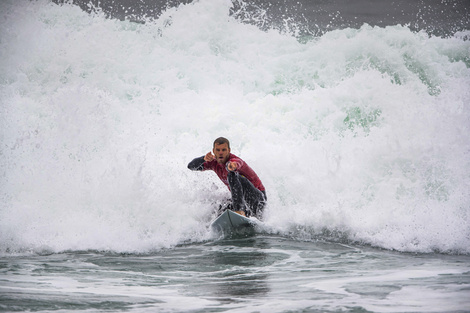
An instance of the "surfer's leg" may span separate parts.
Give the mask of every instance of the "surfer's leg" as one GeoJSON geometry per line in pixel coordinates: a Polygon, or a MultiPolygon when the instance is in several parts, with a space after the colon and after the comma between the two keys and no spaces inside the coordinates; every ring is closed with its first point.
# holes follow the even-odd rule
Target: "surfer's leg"
{"type": "Polygon", "coordinates": [[[232,202],[233,210],[236,211],[241,211],[241,210],[245,211],[244,198],[244,193],[242,184],[240,180],[240,175],[236,172],[229,172],[228,175],[228,180],[232,196],[232,202]]]}
{"type": "Polygon", "coordinates": [[[256,188],[248,179],[236,172],[230,172],[228,176],[228,180],[230,188],[232,195],[232,199],[233,209],[236,211],[242,210],[247,211],[245,204],[247,204],[249,208],[255,216],[260,216],[266,202],[266,198],[265,194],[256,188]]]}
{"type": "Polygon", "coordinates": [[[246,203],[247,203],[253,214],[259,218],[261,217],[261,214],[265,206],[266,202],[266,196],[265,192],[258,190],[249,180],[242,176],[240,180],[242,184],[244,193],[244,199],[246,203]]]}
{"type": "Polygon", "coordinates": [[[216,212],[217,216],[221,215],[224,211],[229,210],[233,210],[232,204],[232,200],[231,199],[227,199],[220,203],[219,205],[217,209],[216,207],[216,212]]]}
{"type": "Polygon", "coordinates": [[[253,214],[260,219],[261,219],[263,211],[267,202],[267,199],[266,194],[264,191],[262,192],[257,189],[255,190],[259,191],[255,193],[252,206],[251,205],[253,213],[253,214]]]}

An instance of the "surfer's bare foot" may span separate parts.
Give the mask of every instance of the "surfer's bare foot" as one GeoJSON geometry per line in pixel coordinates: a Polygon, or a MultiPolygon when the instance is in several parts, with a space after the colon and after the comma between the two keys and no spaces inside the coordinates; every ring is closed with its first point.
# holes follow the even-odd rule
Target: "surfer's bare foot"
{"type": "Polygon", "coordinates": [[[244,211],[234,211],[234,212],[239,214],[243,216],[247,216],[246,215],[244,211]]]}

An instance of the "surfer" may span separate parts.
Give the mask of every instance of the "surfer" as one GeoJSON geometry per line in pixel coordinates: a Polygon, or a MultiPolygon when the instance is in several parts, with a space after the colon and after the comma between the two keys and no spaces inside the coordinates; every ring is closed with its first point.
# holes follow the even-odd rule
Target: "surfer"
{"type": "Polygon", "coordinates": [[[232,210],[240,214],[247,216],[254,215],[260,218],[267,200],[265,188],[258,176],[247,163],[235,155],[230,153],[230,145],[229,140],[223,137],[218,137],[213,144],[213,150],[205,155],[194,159],[188,165],[189,169],[198,171],[213,170],[227,187],[231,190],[232,202],[232,210]]]}

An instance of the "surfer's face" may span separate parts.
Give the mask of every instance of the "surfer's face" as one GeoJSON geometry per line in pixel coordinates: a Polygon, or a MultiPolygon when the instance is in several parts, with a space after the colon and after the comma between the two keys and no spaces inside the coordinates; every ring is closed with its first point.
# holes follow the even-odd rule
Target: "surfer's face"
{"type": "Polygon", "coordinates": [[[228,161],[230,152],[230,149],[229,149],[227,144],[225,143],[223,144],[215,144],[213,150],[213,152],[215,156],[218,163],[224,164],[228,161]]]}

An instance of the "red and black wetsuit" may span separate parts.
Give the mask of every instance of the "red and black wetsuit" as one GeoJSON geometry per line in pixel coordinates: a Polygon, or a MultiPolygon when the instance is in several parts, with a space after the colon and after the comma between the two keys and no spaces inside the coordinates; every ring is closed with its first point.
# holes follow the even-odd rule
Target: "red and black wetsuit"
{"type": "Polygon", "coordinates": [[[237,165],[237,170],[232,172],[227,169],[225,164],[220,164],[215,160],[208,162],[204,160],[204,156],[195,159],[188,164],[188,169],[202,171],[209,170],[213,170],[221,180],[229,189],[232,195],[232,204],[235,211],[243,210],[248,211],[245,205],[245,203],[252,212],[259,217],[266,202],[266,195],[265,188],[257,175],[248,164],[238,157],[232,154],[230,154],[227,162],[235,162],[237,165]]]}

